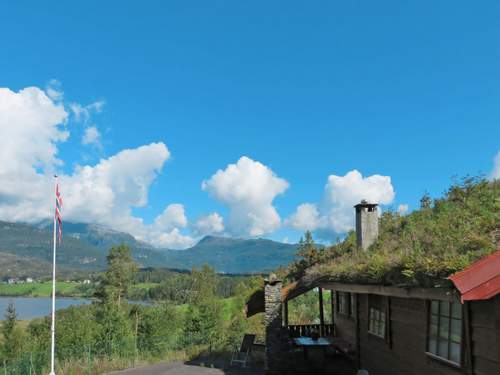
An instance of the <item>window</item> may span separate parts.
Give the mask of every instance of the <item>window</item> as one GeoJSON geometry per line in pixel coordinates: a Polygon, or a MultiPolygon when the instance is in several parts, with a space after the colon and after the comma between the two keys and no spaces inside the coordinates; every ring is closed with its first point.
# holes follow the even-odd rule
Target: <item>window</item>
{"type": "Polygon", "coordinates": [[[368,331],[373,334],[382,338],[385,338],[386,324],[386,316],[385,312],[378,309],[379,308],[371,307],[370,310],[369,323],[369,327],[368,331]]]}
{"type": "Polygon", "coordinates": [[[387,334],[388,330],[387,323],[388,319],[387,316],[388,302],[387,298],[381,296],[369,295],[368,326],[368,332],[383,339],[389,338],[387,334]]]}
{"type": "Polygon", "coordinates": [[[349,293],[343,292],[337,292],[338,299],[337,302],[337,307],[338,307],[337,311],[341,314],[348,315],[349,313],[349,299],[350,301],[349,293]]]}
{"type": "Polygon", "coordinates": [[[433,300],[430,307],[429,314],[429,323],[428,334],[427,351],[434,355],[452,362],[459,365],[461,357],[462,327],[462,305],[458,302],[435,301],[433,300]]]}

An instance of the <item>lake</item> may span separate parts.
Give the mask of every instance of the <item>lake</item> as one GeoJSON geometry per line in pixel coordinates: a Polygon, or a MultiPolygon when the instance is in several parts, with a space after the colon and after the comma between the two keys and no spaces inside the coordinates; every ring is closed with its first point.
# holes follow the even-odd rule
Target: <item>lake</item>
{"type": "MultiPolygon", "coordinates": [[[[17,313],[19,320],[28,320],[49,315],[51,312],[51,307],[52,301],[50,297],[0,297],[0,320],[4,319],[5,310],[10,302],[13,302],[17,313]]],[[[63,298],[56,298],[56,310],[66,308],[72,305],[91,304],[91,299],[63,298]]]]}

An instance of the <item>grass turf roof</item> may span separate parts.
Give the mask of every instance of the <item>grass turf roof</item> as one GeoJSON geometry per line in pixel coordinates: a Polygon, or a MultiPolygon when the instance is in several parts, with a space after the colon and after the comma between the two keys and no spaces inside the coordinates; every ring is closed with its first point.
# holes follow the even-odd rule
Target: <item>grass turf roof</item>
{"type": "Polygon", "coordinates": [[[363,251],[356,248],[355,232],[350,232],[344,241],[325,250],[320,261],[304,270],[304,279],[309,280],[334,281],[352,283],[431,287],[451,285],[446,279],[449,275],[462,270],[475,261],[499,249],[500,231],[500,180],[490,181],[480,178],[466,178],[459,183],[453,184],[441,199],[431,200],[427,195],[422,198],[422,208],[403,217],[395,212],[385,212],[380,219],[379,239],[367,250],[363,251]]]}

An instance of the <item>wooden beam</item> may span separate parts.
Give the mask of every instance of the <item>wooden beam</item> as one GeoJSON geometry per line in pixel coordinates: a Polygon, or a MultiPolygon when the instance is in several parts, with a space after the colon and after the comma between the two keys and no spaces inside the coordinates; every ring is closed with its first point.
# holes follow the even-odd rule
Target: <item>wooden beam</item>
{"type": "Polygon", "coordinates": [[[288,303],[288,301],[285,301],[283,304],[283,314],[284,314],[283,318],[284,326],[287,327],[288,327],[289,323],[288,303]]]}
{"type": "Polygon", "coordinates": [[[324,333],[324,328],[325,324],[324,319],[324,315],[323,296],[323,290],[320,286],[318,289],[319,301],[319,305],[320,321],[320,325],[321,335],[325,334],[324,333]]]}
{"type": "Polygon", "coordinates": [[[321,284],[321,288],[332,290],[363,294],[371,294],[407,298],[430,299],[452,302],[460,300],[460,294],[456,289],[446,288],[407,288],[391,286],[354,284],[348,284],[333,282],[326,282],[321,284]]]}

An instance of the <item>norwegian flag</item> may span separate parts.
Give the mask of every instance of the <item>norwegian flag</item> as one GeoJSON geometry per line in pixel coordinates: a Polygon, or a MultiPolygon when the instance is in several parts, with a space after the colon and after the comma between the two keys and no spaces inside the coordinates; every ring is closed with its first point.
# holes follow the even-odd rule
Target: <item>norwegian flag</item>
{"type": "Polygon", "coordinates": [[[62,237],[62,219],[61,210],[63,202],[59,190],[58,183],[56,186],[56,201],[55,216],[57,220],[58,224],[58,233],[59,243],[61,243],[62,237]]]}

